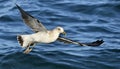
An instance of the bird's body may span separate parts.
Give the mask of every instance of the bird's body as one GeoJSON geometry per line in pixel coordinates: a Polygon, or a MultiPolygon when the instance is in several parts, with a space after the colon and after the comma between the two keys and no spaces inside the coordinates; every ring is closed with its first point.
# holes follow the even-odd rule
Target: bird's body
{"type": "Polygon", "coordinates": [[[94,42],[88,43],[82,43],[71,40],[66,38],[60,37],[58,36],[62,33],[63,34],[65,34],[65,32],[63,28],[59,26],[55,28],[52,30],[47,30],[41,22],[26,12],[20,7],[16,4],[16,5],[20,12],[23,20],[25,23],[27,25],[31,28],[34,33],[33,34],[19,35],[17,37],[18,43],[24,48],[25,48],[27,49],[23,52],[25,53],[29,53],[32,49],[34,47],[30,48],[30,46],[32,46],[36,43],[50,43],[56,41],[56,40],[61,41],[65,43],[78,44],[76,45],[85,46],[83,45],[88,46],[98,46],[104,42],[103,40],[98,40],[94,42]]]}
{"type": "Polygon", "coordinates": [[[21,35],[17,36],[17,38],[21,46],[24,48],[34,43],[49,43],[53,42],[57,40],[61,32],[65,32],[64,31],[62,27],[58,27],[52,30],[49,30],[45,32],[46,31],[43,31],[31,34],[21,35]],[[61,31],[58,30],[59,28],[60,30],[61,31]],[[43,36],[44,36],[44,37],[43,38],[43,36]],[[19,40],[19,38],[20,38],[20,39],[19,40]],[[22,44],[22,42],[23,42],[23,43],[22,44]]]}

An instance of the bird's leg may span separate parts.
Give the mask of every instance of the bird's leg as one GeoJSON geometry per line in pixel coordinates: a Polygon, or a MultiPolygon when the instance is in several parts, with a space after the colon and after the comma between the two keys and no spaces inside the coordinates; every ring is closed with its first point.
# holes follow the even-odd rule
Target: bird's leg
{"type": "Polygon", "coordinates": [[[31,45],[33,46],[29,47],[29,49],[28,54],[31,50],[32,52],[33,47],[34,49],[35,44],[32,43],[31,45]]]}
{"type": "Polygon", "coordinates": [[[29,51],[28,54],[31,50],[32,52],[32,50],[34,46],[33,45],[30,49],[29,47],[29,51]]]}
{"type": "Polygon", "coordinates": [[[26,54],[28,54],[31,50],[32,52],[32,50],[35,45],[30,48],[31,42],[27,47],[27,49],[23,52],[26,54]]]}
{"type": "Polygon", "coordinates": [[[25,49],[24,53],[27,54],[29,53],[29,50],[30,46],[29,46],[25,49]]]}
{"type": "Polygon", "coordinates": [[[24,52],[26,54],[27,54],[31,51],[30,46],[31,43],[30,42],[24,52]]]}

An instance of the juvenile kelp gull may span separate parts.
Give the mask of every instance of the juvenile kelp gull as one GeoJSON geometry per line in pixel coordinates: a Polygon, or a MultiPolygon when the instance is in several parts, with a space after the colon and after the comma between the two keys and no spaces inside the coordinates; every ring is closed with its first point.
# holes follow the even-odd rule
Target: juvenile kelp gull
{"type": "Polygon", "coordinates": [[[29,14],[25,11],[19,6],[16,4],[16,5],[20,12],[24,22],[25,22],[25,24],[29,26],[32,30],[34,32],[36,32],[34,34],[20,35],[17,36],[18,43],[24,48],[25,48],[24,54],[25,52],[26,54],[30,52],[32,50],[36,43],[49,43],[53,42],[57,40],[61,42],[73,44],[76,44],[82,46],[97,46],[101,45],[104,41],[103,40],[99,40],[89,43],[82,43],[71,40],[63,37],[59,37],[59,36],[61,33],[65,35],[66,34],[63,28],[61,27],[57,27],[52,30],[47,30],[39,20],[35,18],[31,15],[29,14]]]}

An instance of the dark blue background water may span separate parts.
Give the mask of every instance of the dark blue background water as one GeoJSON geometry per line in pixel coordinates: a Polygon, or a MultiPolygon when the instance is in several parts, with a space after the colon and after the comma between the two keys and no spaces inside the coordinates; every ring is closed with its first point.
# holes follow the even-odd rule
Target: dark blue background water
{"type": "Polygon", "coordinates": [[[120,69],[120,0],[0,0],[0,69],[120,69]],[[25,26],[21,18],[20,13],[16,7],[15,4],[16,3],[19,5],[25,10],[41,21],[48,29],[52,29],[56,27],[56,26],[60,26],[64,27],[65,31],[67,32],[67,36],[65,37],[82,42],[89,42],[94,41],[98,39],[104,39],[105,43],[103,44],[99,47],[82,47],[75,45],[68,44],[64,44],[59,42],[55,42],[50,44],[38,44],[33,50],[30,54],[22,54],[23,50],[19,45],[16,40],[16,36],[20,34],[29,34],[33,32],[29,29],[29,28],[25,26]]]}

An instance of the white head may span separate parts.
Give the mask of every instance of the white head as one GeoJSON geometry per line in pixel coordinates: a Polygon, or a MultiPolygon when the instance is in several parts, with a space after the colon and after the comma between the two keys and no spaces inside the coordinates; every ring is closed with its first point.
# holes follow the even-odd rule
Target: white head
{"type": "Polygon", "coordinates": [[[60,33],[64,34],[65,36],[66,33],[62,27],[56,27],[55,30],[56,30],[60,33]]]}

